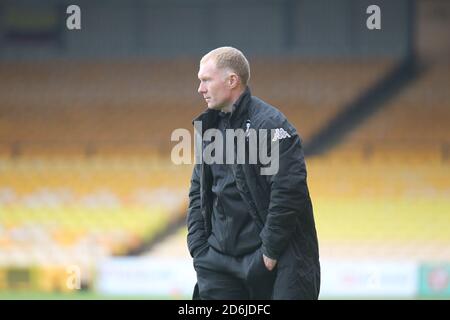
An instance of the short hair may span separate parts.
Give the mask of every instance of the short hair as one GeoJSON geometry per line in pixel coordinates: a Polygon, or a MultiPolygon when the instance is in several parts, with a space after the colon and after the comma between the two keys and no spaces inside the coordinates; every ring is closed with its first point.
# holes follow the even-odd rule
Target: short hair
{"type": "Polygon", "coordinates": [[[220,47],[211,51],[204,56],[203,57],[200,62],[201,63],[205,62],[210,59],[214,59],[216,63],[217,68],[224,69],[229,69],[236,73],[240,77],[241,81],[245,87],[248,83],[250,78],[250,66],[248,61],[244,55],[241,51],[235,48],[231,47],[220,47]]]}

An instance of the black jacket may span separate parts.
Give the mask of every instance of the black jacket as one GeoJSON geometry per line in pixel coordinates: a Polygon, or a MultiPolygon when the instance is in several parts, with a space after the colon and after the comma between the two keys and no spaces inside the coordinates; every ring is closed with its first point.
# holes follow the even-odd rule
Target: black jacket
{"type": "MultiPolygon", "coordinates": [[[[261,175],[261,164],[232,164],[237,187],[242,197],[249,206],[252,217],[261,230],[262,252],[267,256],[274,259],[279,259],[289,243],[294,240],[299,248],[298,253],[299,262],[298,267],[307,270],[320,270],[318,244],[311,201],[307,185],[307,176],[301,140],[296,130],[279,110],[251,95],[248,87],[235,104],[235,108],[230,119],[230,124],[233,129],[241,128],[245,130],[247,122],[255,129],[283,129],[291,136],[279,140],[279,171],[273,175],[261,175]]],[[[202,251],[208,247],[207,240],[211,231],[212,197],[211,193],[212,179],[208,165],[204,163],[195,165],[193,172],[189,194],[189,204],[187,220],[188,232],[187,240],[190,253],[194,258],[202,251]]],[[[218,120],[218,111],[209,109],[193,121],[202,121],[202,133],[210,128],[214,128],[218,120]]]]}

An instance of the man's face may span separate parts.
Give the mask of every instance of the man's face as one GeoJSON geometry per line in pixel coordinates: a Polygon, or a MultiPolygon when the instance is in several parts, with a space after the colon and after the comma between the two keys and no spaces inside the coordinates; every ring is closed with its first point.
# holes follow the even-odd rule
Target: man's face
{"type": "Polygon", "coordinates": [[[220,69],[217,68],[214,59],[209,59],[200,64],[198,76],[200,83],[198,91],[203,97],[207,103],[209,109],[214,109],[220,110],[231,103],[231,89],[227,82],[228,76],[226,70],[220,69]]]}

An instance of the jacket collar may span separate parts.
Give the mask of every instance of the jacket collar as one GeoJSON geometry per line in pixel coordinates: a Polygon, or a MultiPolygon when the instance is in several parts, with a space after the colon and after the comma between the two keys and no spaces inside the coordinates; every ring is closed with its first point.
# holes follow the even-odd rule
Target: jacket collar
{"type": "Polygon", "coordinates": [[[241,118],[248,112],[248,108],[251,97],[251,92],[249,87],[247,86],[245,90],[233,105],[232,113],[230,117],[230,121],[237,120],[241,118]]]}

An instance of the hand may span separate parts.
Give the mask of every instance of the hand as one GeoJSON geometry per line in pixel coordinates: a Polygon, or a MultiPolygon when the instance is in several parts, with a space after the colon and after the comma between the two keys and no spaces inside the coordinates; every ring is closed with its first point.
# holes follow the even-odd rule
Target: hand
{"type": "Polygon", "coordinates": [[[272,271],[275,267],[277,263],[277,260],[276,260],[269,258],[263,254],[263,260],[266,267],[269,271],[272,271]]]}

